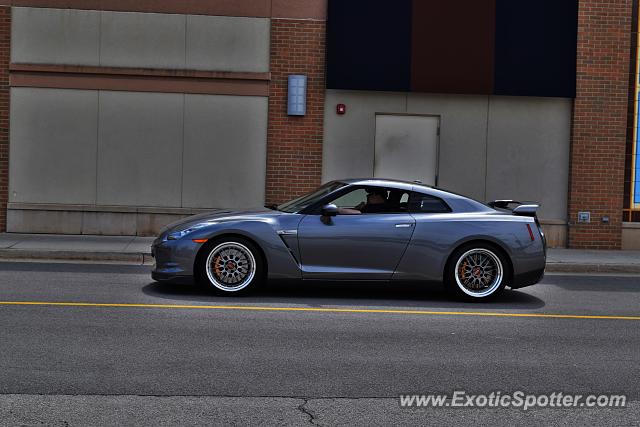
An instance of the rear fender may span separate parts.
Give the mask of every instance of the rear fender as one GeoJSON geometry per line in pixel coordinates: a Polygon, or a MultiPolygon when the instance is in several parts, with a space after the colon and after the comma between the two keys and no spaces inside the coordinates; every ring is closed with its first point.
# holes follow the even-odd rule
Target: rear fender
{"type": "Polygon", "coordinates": [[[541,241],[531,242],[525,223],[532,220],[518,219],[511,217],[505,221],[495,218],[481,217],[456,219],[450,215],[436,216],[428,218],[417,218],[416,229],[405,253],[394,275],[394,279],[401,280],[416,280],[441,281],[447,261],[453,252],[459,247],[469,242],[481,240],[493,244],[502,249],[511,260],[515,275],[520,271],[522,266],[526,269],[530,268],[528,264],[534,263],[542,250],[541,241]]]}

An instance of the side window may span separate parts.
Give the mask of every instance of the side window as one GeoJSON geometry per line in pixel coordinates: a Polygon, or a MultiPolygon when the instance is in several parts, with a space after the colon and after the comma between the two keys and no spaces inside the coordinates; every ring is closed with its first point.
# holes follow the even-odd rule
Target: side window
{"type": "Polygon", "coordinates": [[[407,191],[380,187],[361,187],[353,190],[335,199],[331,202],[337,206],[339,210],[339,215],[376,214],[407,212],[408,208],[409,195],[407,191]]]}
{"type": "Polygon", "coordinates": [[[356,207],[362,203],[366,203],[367,199],[367,193],[365,189],[361,188],[350,192],[343,195],[339,197],[330,203],[334,204],[339,208],[348,208],[352,209],[356,207]]]}
{"type": "Polygon", "coordinates": [[[416,193],[412,193],[409,204],[409,211],[413,213],[445,213],[452,212],[450,208],[442,199],[424,194],[416,193]]]}

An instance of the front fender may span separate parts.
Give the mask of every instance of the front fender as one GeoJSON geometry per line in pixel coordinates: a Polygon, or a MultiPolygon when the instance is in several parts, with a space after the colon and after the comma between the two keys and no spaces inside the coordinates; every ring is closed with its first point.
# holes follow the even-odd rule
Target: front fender
{"type": "Polygon", "coordinates": [[[301,270],[290,250],[276,232],[277,224],[274,220],[269,221],[259,220],[243,220],[241,221],[223,222],[209,226],[190,235],[189,239],[215,239],[227,235],[234,235],[241,236],[252,241],[260,247],[266,257],[268,276],[269,279],[301,279],[301,270]]]}

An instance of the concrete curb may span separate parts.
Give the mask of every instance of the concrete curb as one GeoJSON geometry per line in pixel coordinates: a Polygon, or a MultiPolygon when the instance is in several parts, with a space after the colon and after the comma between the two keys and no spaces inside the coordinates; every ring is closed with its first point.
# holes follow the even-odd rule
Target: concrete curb
{"type": "Polygon", "coordinates": [[[142,265],[154,263],[150,253],[133,253],[111,252],[89,252],[69,251],[45,250],[0,249],[0,259],[9,260],[45,260],[68,261],[88,261],[135,264],[142,265]]]}
{"type": "Polygon", "coordinates": [[[577,273],[617,273],[640,274],[640,264],[605,264],[607,263],[599,264],[575,263],[548,263],[546,265],[546,272],[577,273]]]}

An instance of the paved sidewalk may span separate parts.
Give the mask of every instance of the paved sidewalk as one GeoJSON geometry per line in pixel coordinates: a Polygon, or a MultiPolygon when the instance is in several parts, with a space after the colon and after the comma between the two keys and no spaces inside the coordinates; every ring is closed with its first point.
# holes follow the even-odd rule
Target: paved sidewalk
{"type": "Polygon", "coordinates": [[[549,249],[547,259],[547,271],[554,272],[590,272],[613,273],[633,273],[640,274],[640,251],[621,251],[599,250],[552,249],[549,249]]]}
{"type": "Polygon", "coordinates": [[[148,264],[153,262],[150,251],[150,246],[155,237],[117,236],[63,235],[0,233],[0,259],[30,259],[34,260],[43,259],[54,260],[108,262],[115,263],[148,264]]]}
{"type": "MultiPolygon", "coordinates": [[[[0,237],[0,259],[42,259],[66,261],[85,261],[142,264],[149,264],[153,262],[150,253],[150,246],[154,238],[150,237],[120,236],[56,235],[2,233],[0,237]]],[[[640,274],[640,251],[608,251],[557,249],[548,249],[547,272],[572,272],[631,273],[640,274]]]]}

